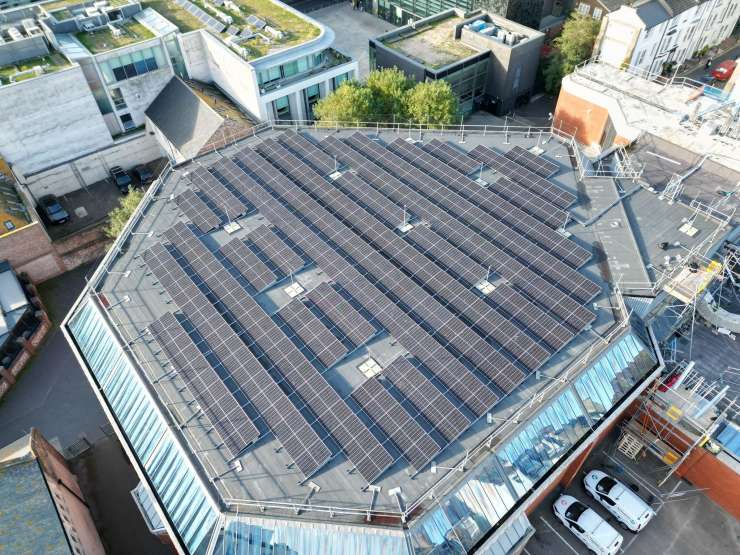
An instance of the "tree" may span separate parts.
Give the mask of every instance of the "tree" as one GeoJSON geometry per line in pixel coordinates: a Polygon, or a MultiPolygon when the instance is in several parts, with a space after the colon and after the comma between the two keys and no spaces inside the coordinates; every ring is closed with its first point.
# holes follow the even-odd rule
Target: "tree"
{"type": "Polygon", "coordinates": [[[121,198],[117,207],[112,210],[109,214],[109,222],[105,229],[105,235],[114,240],[120,234],[128,220],[135,210],[144,196],[144,192],[138,189],[133,189],[127,195],[121,198]]]}
{"type": "Polygon", "coordinates": [[[407,91],[413,86],[413,82],[405,74],[402,70],[394,67],[373,71],[367,76],[366,85],[373,95],[373,106],[372,110],[374,118],[378,121],[406,120],[404,97],[407,91]]]}
{"type": "Polygon", "coordinates": [[[443,80],[437,80],[418,83],[406,93],[405,98],[406,113],[410,121],[431,125],[452,124],[457,120],[458,106],[457,100],[452,91],[450,84],[443,80]]]}
{"type": "Polygon", "coordinates": [[[563,77],[573,72],[576,66],[590,57],[600,26],[599,22],[591,17],[574,11],[564,25],[561,34],[554,41],[554,45],[557,50],[547,58],[543,71],[545,79],[545,87],[548,92],[554,94],[559,90],[561,81],[563,77]]]}
{"type": "Polygon", "coordinates": [[[314,116],[317,120],[325,122],[340,122],[351,123],[372,121],[372,116],[374,101],[373,95],[369,88],[355,81],[345,81],[333,92],[318,102],[314,108],[314,116]]]}

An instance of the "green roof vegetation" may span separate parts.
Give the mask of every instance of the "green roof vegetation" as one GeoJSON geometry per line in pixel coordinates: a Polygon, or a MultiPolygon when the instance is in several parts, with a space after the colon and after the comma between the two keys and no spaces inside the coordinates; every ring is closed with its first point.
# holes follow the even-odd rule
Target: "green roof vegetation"
{"type": "Polygon", "coordinates": [[[101,53],[140,42],[149,39],[154,38],[154,34],[141,24],[134,20],[131,20],[123,24],[117,23],[116,26],[122,30],[121,36],[115,37],[109,27],[91,32],[80,32],[76,34],[77,39],[93,54],[101,53]]]}
{"type": "MultiPolygon", "coordinates": [[[[29,70],[37,66],[41,67],[44,73],[52,73],[61,69],[71,66],[71,63],[61,54],[57,52],[53,52],[46,56],[29,59],[11,64],[0,66],[0,85],[6,85],[10,83],[12,78],[15,74],[29,70]]],[[[29,79],[37,76],[33,73],[30,73],[13,80],[13,82],[17,82],[29,79]]]]}
{"type": "Polygon", "coordinates": [[[141,2],[144,8],[148,7],[153,9],[172,23],[177,26],[180,32],[184,33],[203,28],[204,24],[191,14],[171,0],[145,0],[141,2]]]}
{"type": "MultiPolygon", "coordinates": [[[[95,0],[55,0],[43,3],[42,6],[46,9],[47,13],[60,8],[65,8],[77,5],[85,5],[92,6],[94,1],[95,0]]],[[[115,7],[130,4],[130,0],[108,0],[108,6],[115,7]]]]}
{"type": "MultiPolygon", "coordinates": [[[[280,31],[285,35],[281,40],[273,39],[271,46],[290,47],[307,41],[318,36],[320,32],[319,28],[313,24],[270,0],[234,0],[242,9],[242,19],[246,20],[249,15],[254,15],[265,21],[272,27],[280,31]]],[[[228,13],[234,17],[233,11],[228,13]]]]}

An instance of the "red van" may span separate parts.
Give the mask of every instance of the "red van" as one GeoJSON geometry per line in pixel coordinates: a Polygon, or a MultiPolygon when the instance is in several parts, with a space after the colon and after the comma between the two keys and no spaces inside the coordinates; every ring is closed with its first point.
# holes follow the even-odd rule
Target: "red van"
{"type": "Polygon", "coordinates": [[[712,70],[711,74],[716,80],[721,81],[725,81],[729,80],[733,73],[737,65],[737,63],[733,60],[726,60],[716,65],[712,70]]]}

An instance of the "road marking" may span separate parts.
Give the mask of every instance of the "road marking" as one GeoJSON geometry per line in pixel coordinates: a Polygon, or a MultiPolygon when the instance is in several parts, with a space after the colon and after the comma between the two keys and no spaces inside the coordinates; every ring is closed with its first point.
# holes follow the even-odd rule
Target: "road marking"
{"type": "Polygon", "coordinates": [[[540,515],[540,520],[556,535],[566,544],[571,551],[577,555],[580,555],[576,549],[572,547],[570,543],[559,533],[540,515]]]}

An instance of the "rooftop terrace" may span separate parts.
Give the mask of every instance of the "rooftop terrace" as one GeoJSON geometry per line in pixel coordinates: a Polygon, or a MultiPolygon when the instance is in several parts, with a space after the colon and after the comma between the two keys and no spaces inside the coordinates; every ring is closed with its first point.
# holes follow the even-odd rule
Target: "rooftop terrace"
{"type": "Polygon", "coordinates": [[[44,74],[53,73],[72,66],[72,65],[61,53],[55,52],[51,52],[50,54],[42,57],[33,58],[0,67],[0,86],[6,85],[31,79],[44,74]]]}
{"type": "Polygon", "coordinates": [[[156,37],[153,33],[143,25],[135,20],[129,20],[124,22],[116,22],[113,26],[120,31],[120,33],[108,27],[89,32],[82,32],[76,33],[77,39],[93,54],[98,54],[147,40],[156,37]]]}

